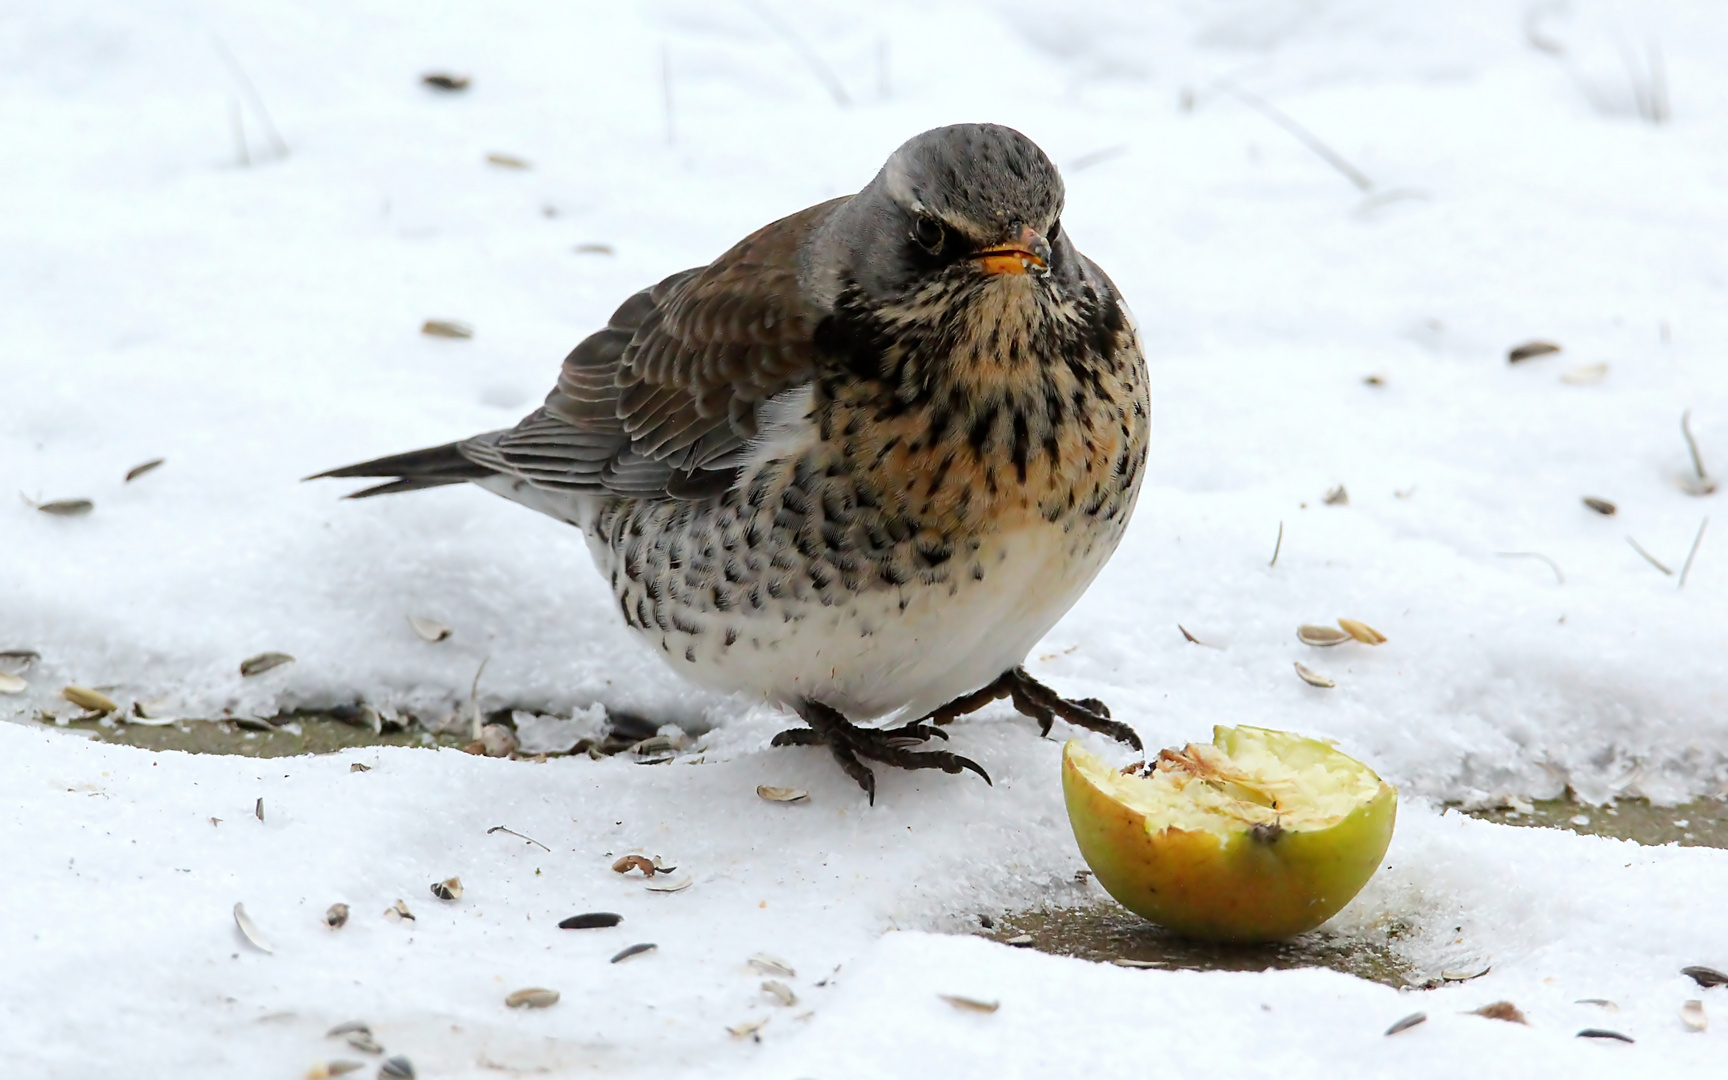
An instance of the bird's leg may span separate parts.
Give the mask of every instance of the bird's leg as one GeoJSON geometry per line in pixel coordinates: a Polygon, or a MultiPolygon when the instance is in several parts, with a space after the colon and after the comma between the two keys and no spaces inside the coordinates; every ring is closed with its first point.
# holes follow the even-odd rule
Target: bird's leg
{"type": "Polygon", "coordinates": [[[790,729],[779,733],[771,740],[774,746],[826,744],[844,771],[864,789],[873,805],[875,790],[874,774],[860,759],[866,759],[905,769],[935,768],[954,774],[968,768],[990,783],[990,777],[975,761],[946,751],[913,751],[903,745],[906,738],[928,738],[933,730],[915,722],[896,729],[872,729],[853,724],[832,707],[813,701],[805,701],[798,706],[798,713],[810,727],[803,729],[790,729]]]}
{"type": "Polygon", "coordinates": [[[1041,735],[1048,736],[1055,719],[1059,717],[1075,725],[1106,734],[1137,749],[1144,749],[1138,735],[1125,724],[1112,720],[1108,708],[1098,699],[1067,700],[1036,680],[1022,667],[1015,667],[981,689],[955,699],[924,718],[927,723],[942,725],[1004,697],[1011,697],[1016,710],[1040,723],[1041,735]]]}

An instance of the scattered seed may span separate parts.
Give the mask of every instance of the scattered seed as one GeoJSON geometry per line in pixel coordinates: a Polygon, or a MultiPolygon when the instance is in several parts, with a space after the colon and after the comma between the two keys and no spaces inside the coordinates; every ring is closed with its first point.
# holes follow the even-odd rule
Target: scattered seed
{"type": "Polygon", "coordinates": [[[1592,496],[1586,496],[1582,498],[1583,504],[1593,511],[1603,516],[1614,516],[1617,512],[1617,505],[1610,501],[1592,496]]]}
{"type": "Polygon", "coordinates": [[[1474,1009],[1472,1014],[1492,1019],[1522,1024],[1528,1026],[1528,1020],[1516,1006],[1509,1001],[1502,1000],[1474,1009]]]}
{"type": "Polygon", "coordinates": [[[1681,973],[1691,978],[1701,987],[1708,988],[1717,986],[1728,985],[1728,975],[1718,970],[1702,966],[1689,966],[1682,969],[1681,973]]]}
{"type": "Polygon", "coordinates": [[[1420,1011],[1408,1015],[1393,1023],[1385,1032],[1385,1036],[1393,1036],[1423,1023],[1428,1019],[1425,1013],[1420,1011]]]}
{"type": "Polygon", "coordinates": [[[450,320],[427,319],[421,327],[421,333],[425,335],[456,339],[471,339],[474,335],[474,329],[469,325],[460,321],[450,320]]]}
{"type": "Polygon", "coordinates": [[[338,902],[331,905],[327,910],[324,916],[324,921],[329,929],[338,929],[344,926],[348,921],[350,910],[347,904],[338,902]]]}
{"type": "Polygon", "coordinates": [[[615,927],[623,921],[621,915],[608,912],[592,912],[575,915],[560,921],[558,925],[560,929],[586,929],[615,927]]]}
{"type": "Polygon", "coordinates": [[[617,873],[624,874],[633,869],[641,870],[646,877],[652,878],[660,869],[654,862],[645,856],[638,854],[632,854],[620,858],[612,864],[612,870],[617,873]]]}
{"type": "Polygon", "coordinates": [[[960,1010],[988,1014],[996,1012],[1000,1006],[1000,1001],[985,1001],[957,995],[939,994],[939,998],[960,1010]]]}
{"type": "Polygon", "coordinates": [[[1609,999],[1593,998],[1587,998],[1585,999],[1576,999],[1575,1004],[1586,1004],[1600,1007],[1613,1012],[1618,1012],[1619,1008],[1617,1004],[1609,999]]]}
{"type": "Polygon", "coordinates": [[[763,974],[785,978],[791,978],[796,976],[795,970],[787,963],[769,954],[759,953],[748,958],[747,963],[758,972],[763,974]]]}
{"type": "Polygon", "coordinates": [[[243,935],[254,947],[267,954],[273,954],[273,950],[246,912],[243,903],[236,902],[233,909],[233,916],[236,923],[243,935]]]}
{"type": "Polygon", "coordinates": [[[255,816],[261,822],[265,820],[264,804],[264,800],[261,796],[256,799],[254,808],[255,816]]]}
{"type": "Polygon", "coordinates": [[[1333,688],[1337,685],[1333,680],[1317,673],[1300,662],[1295,662],[1294,668],[1299,677],[1307,684],[1320,688],[1333,688]]]}
{"type": "Polygon", "coordinates": [[[35,508],[40,512],[56,516],[80,516],[90,513],[94,508],[93,501],[86,499],[65,499],[36,504],[35,508]]]}
{"type": "Polygon", "coordinates": [[[675,881],[657,881],[644,885],[645,890],[663,893],[674,893],[689,888],[693,882],[693,878],[688,875],[675,881]]]}
{"type": "Polygon", "coordinates": [[[803,801],[809,798],[809,794],[806,790],[795,788],[760,785],[755,789],[758,796],[766,801],[787,803],[803,801]]]}
{"type": "Polygon", "coordinates": [[[502,153],[489,153],[486,159],[488,163],[496,166],[520,170],[527,170],[532,168],[531,164],[525,159],[513,155],[502,153]]]}
{"type": "Polygon", "coordinates": [[[782,1006],[790,1007],[796,1004],[797,998],[791,989],[784,983],[777,980],[770,979],[762,982],[761,989],[776,998],[782,1006]]]}
{"type": "Polygon", "coordinates": [[[612,245],[601,243],[582,243],[574,246],[572,250],[579,254],[589,254],[612,255],[616,253],[612,245]]]}
{"type": "Polygon", "coordinates": [[[1465,968],[1449,969],[1441,971],[1441,977],[1444,981],[1453,982],[1469,981],[1487,974],[1491,969],[1491,964],[1484,963],[1480,968],[1465,968]]]}
{"type": "Polygon", "coordinates": [[[1303,624],[1296,629],[1299,642],[1312,646],[1321,647],[1333,646],[1352,639],[1352,635],[1346,631],[1331,627],[1308,624],[1303,624]]]}
{"type": "Polygon", "coordinates": [[[506,1005],[511,1008],[529,1007],[534,1008],[545,1008],[559,1002],[561,994],[555,990],[540,988],[526,988],[510,993],[505,1000],[506,1005]]]}
{"type": "Polygon", "coordinates": [[[107,696],[93,689],[75,685],[68,685],[62,689],[61,696],[73,704],[96,713],[106,714],[116,711],[118,706],[107,696]]]}
{"type": "Polygon", "coordinates": [[[1708,1024],[1708,1019],[1701,1001],[1694,998],[1685,1002],[1680,1009],[1680,1016],[1687,1029],[1694,1032],[1706,1030],[1708,1024]]]}
{"type": "Polygon", "coordinates": [[[611,957],[609,963],[616,964],[631,958],[657,949],[657,945],[653,943],[638,943],[625,948],[611,957]]]}
{"type": "Polygon", "coordinates": [[[258,654],[243,661],[240,666],[241,677],[253,677],[295,660],[293,656],[285,653],[272,651],[258,654]]]}
{"type": "Polygon", "coordinates": [[[365,1068],[362,1062],[338,1059],[327,1062],[317,1063],[306,1075],[308,1080],[328,1080],[328,1078],[344,1075],[365,1068]]]}
{"type": "Polygon", "coordinates": [[[453,631],[450,627],[431,619],[410,615],[407,620],[416,634],[429,643],[440,642],[450,637],[453,631]]]}
{"type": "Polygon", "coordinates": [[[334,1026],[326,1032],[326,1037],[334,1037],[358,1032],[371,1035],[370,1025],[363,1021],[346,1021],[334,1026]]]}
{"type": "Polygon", "coordinates": [[[727,1031],[735,1037],[740,1038],[748,1037],[760,1041],[759,1031],[769,1022],[769,1016],[758,1020],[745,1021],[735,1025],[728,1026],[727,1031]]]}
{"type": "Polygon", "coordinates": [[[379,1074],[380,1080],[414,1080],[416,1073],[410,1060],[403,1056],[395,1056],[385,1060],[380,1067],[379,1074]]]}
{"type": "Polygon", "coordinates": [[[156,458],[130,468],[125,474],[123,483],[128,483],[162,466],[165,462],[165,458],[156,458]]]}
{"type": "Polygon", "coordinates": [[[436,89],[449,92],[458,92],[468,89],[471,80],[470,76],[441,72],[434,72],[422,75],[423,84],[436,89]]]}
{"type": "Polygon", "coordinates": [[[1014,947],[1029,947],[1033,945],[1034,939],[1031,934],[1021,934],[1004,940],[1003,944],[1014,947]]]}
{"type": "Polygon", "coordinates": [[[348,1035],[345,1040],[350,1047],[368,1054],[379,1055],[384,1052],[384,1047],[377,1042],[371,1032],[367,1030],[362,1032],[355,1032],[348,1035]]]}
{"type": "Polygon", "coordinates": [[[1384,643],[1388,640],[1384,635],[1361,621],[1348,618],[1338,618],[1338,624],[1348,635],[1357,641],[1372,646],[1376,646],[1384,643]]]}
{"type": "Polygon", "coordinates": [[[350,773],[361,773],[371,771],[371,766],[359,762],[355,762],[350,765],[350,773]]]}
{"type": "Polygon", "coordinates": [[[385,910],[384,916],[391,921],[396,922],[405,920],[416,921],[415,917],[403,899],[398,898],[395,903],[385,910]]]}
{"type": "Polygon", "coordinates": [[[1339,484],[1327,491],[1323,497],[1324,505],[1349,505],[1349,497],[1345,485],[1339,484]]]}
{"type": "Polygon", "coordinates": [[[454,901],[460,899],[463,893],[463,888],[459,877],[453,877],[431,884],[430,889],[434,896],[444,901],[454,901]]]}
{"type": "Polygon", "coordinates": [[[1508,354],[1508,363],[1515,363],[1541,356],[1560,352],[1561,348],[1557,345],[1546,341],[1535,340],[1513,347],[1508,354]]]}
{"type": "Polygon", "coordinates": [[[1365,385],[1378,387],[1384,385],[1385,381],[1383,377],[1375,374],[1367,375],[1362,380],[1365,385]]]}
{"type": "Polygon", "coordinates": [[[1618,1032],[1606,1029],[1586,1028],[1578,1032],[1576,1037],[1583,1038],[1618,1040],[1629,1044],[1636,1042],[1633,1038],[1618,1032]]]}
{"type": "Polygon", "coordinates": [[[20,677],[6,672],[0,672],[0,693],[7,694],[21,694],[27,689],[28,685],[27,681],[20,677]]]}
{"type": "Polygon", "coordinates": [[[1570,385],[1587,385],[1601,381],[1608,373],[1609,365],[1604,362],[1584,366],[1569,370],[1561,374],[1560,381],[1570,385]]]}

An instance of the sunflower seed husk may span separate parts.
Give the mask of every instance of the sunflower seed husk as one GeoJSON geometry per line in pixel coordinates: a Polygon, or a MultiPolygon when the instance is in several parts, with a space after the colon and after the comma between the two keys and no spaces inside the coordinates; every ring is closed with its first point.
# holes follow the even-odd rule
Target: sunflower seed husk
{"type": "Polygon", "coordinates": [[[36,504],[35,508],[42,513],[58,516],[80,516],[90,513],[94,507],[93,501],[86,499],[65,499],[36,504]]]}
{"type": "Polygon", "coordinates": [[[260,822],[265,821],[264,800],[262,796],[256,799],[254,808],[255,816],[260,822]]]}
{"type": "Polygon", "coordinates": [[[358,1032],[371,1035],[370,1025],[363,1021],[345,1021],[334,1026],[326,1032],[326,1037],[334,1037],[358,1032]]]}
{"type": "Polygon", "coordinates": [[[415,917],[404,900],[398,898],[395,903],[385,910],[384,914],[386,918],[392,921],[400,921],[404,920],[415,921],[415,917]]]}
{"type": "Polygon", "coordinates": [[[1385,643],[1388,639],[1384,635],[1361,621],[1348,618],[1338,618],[1338,624],[1348,635],[1359,642],[1373,646],[1385,643]]]}
{"type": "Polygon", "coordinates": [[[27,669],[40,658],[40,654],[34,650],[20,649],[13,650],[0,650],[0,663],[14,668],[21,671],[27,669]]]}
{"type": "Polygon", "coordinates": [[[6,672],[0,672],[0,693],[7,694],[21,694],[27,689],[28,685],[27,681],[20,677],[6,672]]]}
{"type": "Polygon", "coordinates": [[[759,1039],[759,1032],[769,1021],[769,1016],[758,1020],[745,1021],[735,1025],[728,1026],[727,1031],[736,1038],[743,1038],[750,1037],[759,1039]]]}
{"type": "Polygon", "coordinates": [[[756,789],[757,795],[765,801],[786,803],[802,801],[809,798],[808,791],[796,788],[759,785],[756,789]]]}
{"type": "Polygon", "coordinates": [[[237,902],[233,909],[233,916],[236,923],[243,935],[254,947],[267,954],[273,954],[273,949],[250,918],[241,902],[237,902]]]}
{"type": "Polygon", "coordinates": [[[424,640],[430,643],[435,643],[443,641],[449,638],[453,632],[450,627],[431,619],[410,615],[408,621],[414,632],[424,640]]]}
{"type": "Polygon", "coordinates": [[[421,333],[425,335],[456,339],[471,339],[474,335],[474,329],[467,324],[453,320],[428,319],[424,322],[421,328],[421,333]]]}
{"type": "Polygon", "coordinates": [[[386,1059],[381,1065],[378,1076],[382,1080],[414,1080],[416,1074],[410,1060],[403,1056],[396,1056],[386,1059]]]}
{"type": "Polygon", "coordinates": [[[156,469],[165,463],[165,458],[156,458],[137,465],[128,470],[124,477],[124,483],[128,483],[156,469]]]}
{"type": "Polygon", "coordinates": [[[789,1007],[796,1004],[797,998],[789,986],[778,980],[769,979],[762,982],[760,989],[776,998],[782,1006],[789,1007]]]}
{"type": "Polygon", "coordinates": [[[1332,688],[1336,685],[1333,680],[1317,673],[1300,662],[1295,662],[1294,668],[1299,677],[1306,683],[1312,686],[1320,688],[1332,688]]]}
{"type": "Polygon", "coordinates": [[[243,661],[239,669],[242,677],[251,677],[264,673],[277,667],[294,661],[294,657],[286,653],[270,651],[255,655],[243,661]]]}
{"type": "Polygon", "coordinates": [[[1352,635],[1345,631],[1331,627],[1308,624],[1302,624],[1297,629],[1297,637],[1301,643],[1317,647],[1333,646],[1352,639],[1352,635]]]}
{"type": "Polygon", "coordinates": [[[1629,1044],[1636,1042],[1633,1038],[1622,1033],[1606,1029],[1586,1028],[1578,1032],[1576,1037],[1581,1038],[1603,1039],[1618,1040],[1629,1044]]]}
{"type": "Polygon", "coordinates": [[[1034,943],[1034,937],[1030,934],[1021,934],[1003,940],[1003,944],[1013,947],[1031,947],[1034,943]]]}
{"type": "Polygon", "coordinates": [[[1618,1005],[1614,1002],[1608,999],[1596,998],[1586,998],[1584,999],[1576,999],[1575,1004],[1585,1004],[1600,1007],[1613,1012],[1619,1011],[1618,1005]]]}
{"type": "Polygon", "coordinates": [[[1515,363],[1541,356],[1561,352],[1560,346],[1546,341],[1534,340],[1511,348],[1508,354],[1508,363],[1515,363]]]}
{"type": "Polygon", "coordinates": [[[561,994],[556,990],[540,988],[526,988],[510,993],[504,1001],[509,1008],[545,1008],[559,1002],[561,994]]]}
{"type": "Polygon", "coordinates": [[[1604,516],[1614,516],[1617,512],[1617,505],[1610,501],[1596,497],[1586,496],[1581,500],[1588,508],[1604,516]]]}
{"type": "Polygon", "coordinates": [[[760,953],[748,957],[747,964],[761,974],[788,978],[796,977],[796,971],[787,963],[768,954],[760,953]]]}
{"type": "Polygon", "coordinates": [[[693,882],[693,878],[688,875],[674,881],[666,881],[656,880],[644,885],[645,890],[661,893],[674,893],[689,888],[693,882]]]}
{"type": "Polygon", "coordinates": [[[1473,980],[1487,974],[1491,969],[1491,964],[1485,962],[1479,967],[1464,967],[1453,969],[1446,969],[1441,972],[1441,978],[1448,982],[1460,982],[1473,980]]]}
{"type": "Polygon", "coordinates": [[[1685,1001],[1680,1010],[1680,1018],[1688,1030],[1696,1032],[1705,1030],[1708,1025],[1708,1019],[1701,1001],[1696,999],[1685,1001]]]}
{"type": "Polygon", "coordinates": [[[653,877],[659,870],[654,861],[645,856],[638,854],[624,856],[616,860],[611,867],[614,872],[622,874],[627,873],[632,869],[641,870],[646,877],[653,877]]]}
{"type": "Polygon", "coordinates": [[[440,72],[435,72],[422,75],[422,83],[437,90],[449,92],[459,92],[465,90],[470,86],[471,76],[440,72]]]}
{"type": "Polygon", "coordinates": [[[1601,381],[1608,373],[1609,365],[1604,362],[1579,367],[1562,373],[1559,380],[1570,385],[1587,385],[1601,381]]]}
{"type": "Polygon", "coordinates": [[[75,685],[68,685],[62,689],[61,696],[73,704],[90,711],[104,714],[116,711],[118,706],[107,696],[93,689],[75,685]]]}
{"type": "Polygon", "coordinates": [[[450,901],[459,900],[463,893],[463,887],[458,877],[453,877],[434,883],[429,887],[434,896],[442,900],[450,901]]]}
{"type": "Polygon", "coordinates": [[[1502,1000],[1485,1005],[1472,1011],[1476,1015],[1491,1019],[1518,1023],[1528,1026],[1528,1020],[1512,1002],[1502,1000]]]}
{"type": "Polygon", "coordinates": [[[371,771],[371,766],[358,762],[350,763],[350,773],[361,773],[371,771]]]}
{"type": "Polygon", "coordinates": [[[939,994],[940,998],[949,1004],[961,1010],[987,1014],[996,1012],[1000,1006],[1000,1001],[985,1001],[957,995],[939,994]]]}
{"type": "Polygon", "coordinates": [[[384,1047],[376,1041],[370,1030],[353,1032],[347,1035],[345,1040],[350,1047],[368,1054],[378,1055],[384,1053],[384,1047]]]}
{"type": "Polygon", "coordinates": [[[558,925],[560,929],[585,929],[614,927],[622,923],[622,916],[616,913],[604,912],[593,912],[572,916],[560,921],[558,925]]]}
{"type": "Polygon", "coordinates": [[[502,167],[520,170],[527,170],[532,168],[531,163],[520,157],[504,153],[489,153],[486,159],[489,164],[502,167]]]}
{"type": "Polygon", "coordinates": [[[348,904],[338,902],[330,905],[324,916],[324,923],[331,929],[338,929],[344,926],[348,920],[350,911],[348,904]]]}
{"type": "Polygon", "coordinates": [[[1408,1015],[1393,1023],[1385,1032],[1385,1036],[1393,1036],[1423,1023],[1428,1019],[1425,1013],[1420,1011],[1408,1015]]]}
{"type": "Polygon", "coordinates": [[[1728,985],[1728,975],[1718,970],[1703,966],[1689,966],[1681,969],[1681,973],[1691,978],[1700,986],[1706,988],[1717,986],[1728,985]]]}
{"type": "Polygon", "coordinates": [[[651,943],[638,943],[621,950],[610,958],[609,963],[616,964],[631,958],[657,949],[657,944],[651,943]]]}
{"type": "Polygon", "coordinates": [[[362,1062],[338,1059],[327,1062],[322,1062],[313,1066],[306,1075],[308,1080],[329,1080],[329,1078],[343,1075],[365,1068],[362,1062]]]}
{"type": "Polygon", "coordinates": [[[1349,505],[1349,496],[1345,485],[1339,484],[1328,490],[1324,495],[1322,500],[1325,505],[1349,505]]]}

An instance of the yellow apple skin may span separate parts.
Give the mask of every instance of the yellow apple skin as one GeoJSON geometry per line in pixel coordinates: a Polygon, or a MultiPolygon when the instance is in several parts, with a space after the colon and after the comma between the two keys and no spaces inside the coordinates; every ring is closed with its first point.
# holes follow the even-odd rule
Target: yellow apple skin
{"type": "Polygon", "coordinates": [[[1077,741],[1070,741],[1064,750],[1063,781],[1065,800],[1080,852],[1108,893],[1129,910],[1178,933],[1201,939],[1244,943],[1280,940],[1315,928],[1342,909],[1374,875],[1389,845],[1395,824],[1396,791],[1383,781],[1377,795],[1335,825],[1316,831],[1262,831],[1258,837],[1247,826],[1227,840],[1209,831],[1155,829],[1144,816],[1099,789],[1076,764],[1076,754],[1087,754],[1077,741]]]}

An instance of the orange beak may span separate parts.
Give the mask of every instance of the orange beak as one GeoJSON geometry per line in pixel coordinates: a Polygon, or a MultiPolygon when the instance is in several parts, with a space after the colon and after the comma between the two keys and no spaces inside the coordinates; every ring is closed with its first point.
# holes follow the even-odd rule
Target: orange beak
{"type": "Polygon", "coordinates": [[[991,274],[1025,274],[1036,268],[1040,270],[1047,268],[1050,255],[1050,245],[1047,239],[1029,226],[1022,226],[1019,236],[1015,242],[982,250],[973,256],[985,272],[991,274]]]}

